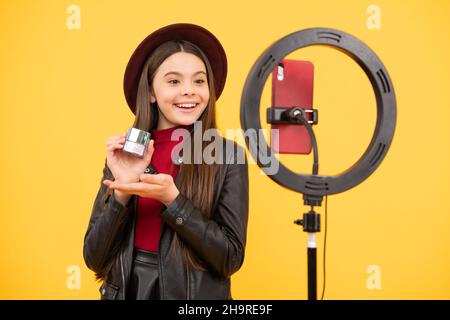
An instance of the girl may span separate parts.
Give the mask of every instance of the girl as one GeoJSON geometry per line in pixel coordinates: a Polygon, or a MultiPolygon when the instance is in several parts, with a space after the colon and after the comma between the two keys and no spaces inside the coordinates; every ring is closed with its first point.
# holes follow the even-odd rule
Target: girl
{"type": "Polygon", "coordinates": [[[194,141],[194,137],[202,136],[206,130],[215,128],[215,104],[224,87],[227,70],[226,56],[221,44],[207,29],[191,24],[176,24],[164,27],[150,34],[137,48],[130,59],[125,73],[124,86],[127,103],[136,116],[133,127],[150,132],[152,137],[143,159],[139,158],[122,151],[126,135],[110,137],[107,142],[106,160],[101,185],[95,200],[84,242],[84,258],[87,265],[103,283],[100,289],[101,299],[231,299],[230,276],[240,268],[244,259],[248,211],[248,170],[245,155],[243,163],[236,163],[238,153],[244,150],[232,141],[221,138],[224,152],[215,163],[206,164],[204,160],[198,162],[172,156],[175,146],[181,142],[190,147],[194,158],[202,155],[206,145],[203,141],[194,141]],[[186,133],[177,140],[171,136],[179,128],[186,133]],[[195,143],[201,143],[201,148],[193,148],[195,143]],[[197,136],[193,129],[201,131],[197,136]]]}

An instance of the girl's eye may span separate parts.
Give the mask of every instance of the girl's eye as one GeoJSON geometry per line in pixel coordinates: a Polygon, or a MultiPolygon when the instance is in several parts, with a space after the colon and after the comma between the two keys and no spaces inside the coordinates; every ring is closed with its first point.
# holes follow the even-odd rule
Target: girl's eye
{"type": "MultiPolygon", "coordinates": [[[[178,80],[172,79],[174,80],[170,80],[167,82],[171,84],[175,84],[179,83],[179,80],[178,80]]],[[[205,80],[201,79],[194,81],[198,84],[202,84],[205,83],[205,80]]]]}

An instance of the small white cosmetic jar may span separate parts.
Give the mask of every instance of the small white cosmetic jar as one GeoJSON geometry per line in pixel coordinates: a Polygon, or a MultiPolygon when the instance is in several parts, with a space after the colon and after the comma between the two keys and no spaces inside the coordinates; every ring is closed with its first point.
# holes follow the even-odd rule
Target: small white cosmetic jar
{"type": "Polygon", "coordinates": [[[130,128],[127,133],[125,143],[123,149],[125,151],[135,155],[141,158],[143,158],[151,137],[151,133],[135,128],[130,128]]]}

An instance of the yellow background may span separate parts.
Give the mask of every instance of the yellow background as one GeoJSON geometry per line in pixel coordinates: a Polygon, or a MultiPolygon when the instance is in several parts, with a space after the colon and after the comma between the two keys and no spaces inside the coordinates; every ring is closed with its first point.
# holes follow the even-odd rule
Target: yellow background
{"type": "MultiPolygon", "coordinates": [[[[1,148],[0,299],[98,299],[98,285],[82,258],[83,240],[95,195],[99,187],[107,137],[125,131],[134,120],[125,102],[122,86],[124,69],[132,52],[141,40],[155,29],[170,23],[189,22],[205,26],[220,39],[228,55],[229,69],[226,88],[218,104],[219,129],[239,128],[240,97],[247,74],[259,55],[276,40],[292,32],[311,27],[331,27],[353,34],[373,49],[384,63],[393,81],[398,103],[398,120],[393,144],[382,164],[366,181],[349,191],[328,197],[328,230],[326,299],[450,299],[450,239],[449,74],[449,1],[277,1],[186,1],[49,1],[23,0],[0,2],[0,112],[1,148]],[[81,9],[81,30],[69,30],[65,24],[70,15],[65,11],[73,3],[81,9]],[[366,11],[371,3],[381,8],[381,30],[368,30],[366,23],[370,15],[366,11]],[[72,265],[81,267],[81,289],[69,289],[67,268],[72,265]],[[368,289],[368,266],[377,265],[381,271],[381,289],[368,289]]],[[[300,195],[277,185],[252,164],[250,168],[250,213],[246,259],[242,269],[233,276],[233,296],[237,299],[306,299],[306,234],[291,222],[306,212],[300,195]]],[[[291,57],[309,60],[315,64],[315,105],[320,111],[320,122],[315,128],[319,144],[321,174],[338,174],[353,164],[367,147],[375,125],[375,101],[368,79],[350,58],[330,48],[316,47],[294,53],[291,57]]],[[[281,156],[291,169],[306,173],[310,172],[312,156],[281,156]]],[[[319,293],[321,293],[323,230],[318,236],[319,250],[318,255],[319,293]]],[[[263,97],[263,106],[270,104],[268,84],[263,97]]]]}

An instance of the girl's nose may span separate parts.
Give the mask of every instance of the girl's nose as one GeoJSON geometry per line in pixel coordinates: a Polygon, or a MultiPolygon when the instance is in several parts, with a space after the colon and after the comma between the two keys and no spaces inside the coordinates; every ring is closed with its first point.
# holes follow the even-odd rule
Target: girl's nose
{"type": "Polygon", "coordinates": [[[187,83],[182,86],[182,94],[185,95],[190,95],[194,93],[194,91],[192,85],[188,83],[187,83]]]}

